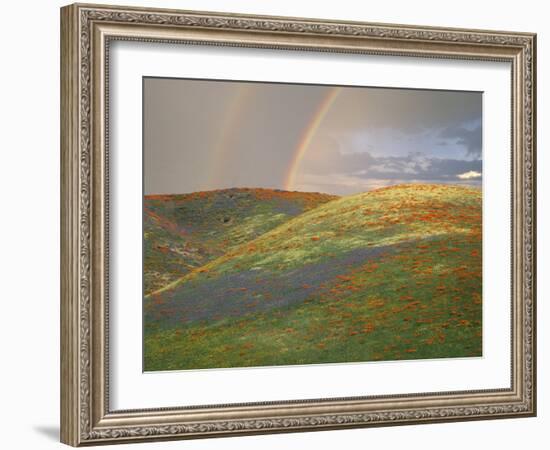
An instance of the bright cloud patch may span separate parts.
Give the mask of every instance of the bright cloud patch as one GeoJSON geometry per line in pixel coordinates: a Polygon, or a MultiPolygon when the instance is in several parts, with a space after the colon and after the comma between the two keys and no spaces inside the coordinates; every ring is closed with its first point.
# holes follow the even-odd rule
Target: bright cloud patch
{"type": "Polygon", "coordinates": [[[474,179],[479,178],[481,177],[481,173],[476,171],[470,171],[457,175],[458,178],[464,180],[474,179]]]}

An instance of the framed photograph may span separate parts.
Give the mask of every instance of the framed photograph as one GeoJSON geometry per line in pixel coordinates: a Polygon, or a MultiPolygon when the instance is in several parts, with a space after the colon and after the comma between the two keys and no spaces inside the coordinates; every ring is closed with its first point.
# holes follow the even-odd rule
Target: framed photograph
{"type": "Polygon", "coordinates": [[[61,121],[62,223],[61,441],[72,446],[96,444],[532,416],[536,413],[535,292],[535,140],[536,35],[529,33],[459,29],[74,4],[61,9],[61,121]]]}

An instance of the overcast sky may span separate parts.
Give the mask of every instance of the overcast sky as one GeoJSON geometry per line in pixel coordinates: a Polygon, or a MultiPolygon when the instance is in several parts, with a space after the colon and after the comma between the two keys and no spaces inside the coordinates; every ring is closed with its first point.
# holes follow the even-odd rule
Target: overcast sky
{"type": "Polygon", "coordinates": [[[482,170],[482,93],[437,91],[259,83],[146,78],[144,82],[144,176],[145,194],[180,193],[235,187],[261,187],[330,193],[344,195],[366,191],[377,187],[406,182],[441,183],[480,185],[482,170]]]}

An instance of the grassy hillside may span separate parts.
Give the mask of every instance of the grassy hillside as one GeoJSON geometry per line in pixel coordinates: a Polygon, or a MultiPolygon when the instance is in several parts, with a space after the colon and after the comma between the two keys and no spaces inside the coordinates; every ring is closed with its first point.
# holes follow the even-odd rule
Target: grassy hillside
{"type": "Polygon", "coordinates": [[[164,195],[146,196],[144,200],[144,290],[146,295],[165,286],[183,275],[221,255],[235,247],[256,237],[295,216],[335,198],[329,195],[316,193],[294,193],[265,189],[229,189],[180,195],[164,195]]]}
{"type": "Polygon", "coordinates": [[[476,189],[437,185],[403,185],[338,199],[317,206],[239,245],[227,246],[224,254],[199,267],[145,300],[145,370],[274,365],[398,359],[476,356],[481,354],[481,192],[476,189]]]}

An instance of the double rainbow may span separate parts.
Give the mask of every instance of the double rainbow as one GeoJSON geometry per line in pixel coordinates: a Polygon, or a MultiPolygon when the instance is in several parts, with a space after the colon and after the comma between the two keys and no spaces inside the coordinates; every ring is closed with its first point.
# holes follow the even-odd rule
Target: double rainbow
{"type": "MultiPolygon", "coordinates": [[[[228,143],[234,139],[239,128],[237,125],[245,109],[245,105],[255,90],[252,86],[244,85],[240,86],[229,104],[226,117],[220,128],[220,131],[212,152],[210,177],[206,181],[208,185],[215,184],[219,177],[225,166],[224,161],[227,156],[228,143]]],[[[290,191],[293,190],[297,174],[302,160],[310,147],[311,143],[329,110],[334,103],[341,91],[341,87],[334,87],[329,89],[319,104],[314,113],[312,118],[304,130],[292,154],[292,158],[285,173],[283,184],[283,189],[290,191]]]]}

